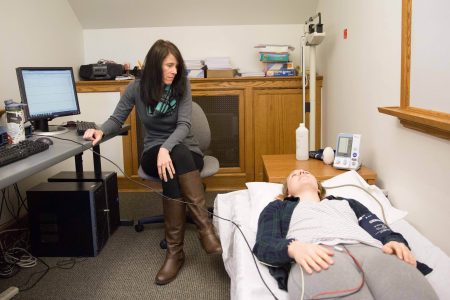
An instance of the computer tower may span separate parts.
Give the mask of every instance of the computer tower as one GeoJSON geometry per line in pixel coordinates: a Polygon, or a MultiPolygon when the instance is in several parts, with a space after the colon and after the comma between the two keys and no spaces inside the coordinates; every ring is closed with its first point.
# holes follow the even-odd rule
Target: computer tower
{"type": "Polygon", "coordinates": [[[27,197],[29,212],[29,221],[32,253],[36,256],[59,256],[63,257],[96,256],[100,251],[108,239],[107,218],[105,200],[105,190],[103,184],[99,182],[46,182],[33,187],[27,191],[27,197]]]}
{"type": "Polygon", "coordinates": [[[108,234],[111,235],[113,234],[120,224],[120,220],[119,197],[117,181],[117,172],[102,172],[101,176],[97,176],[94,172],[86,172],[80,173],[65,171],[63,171],[47,179],[51,182],[102,182],[105,188],[105,197],[106,205],[108,212],[108,234]]]}

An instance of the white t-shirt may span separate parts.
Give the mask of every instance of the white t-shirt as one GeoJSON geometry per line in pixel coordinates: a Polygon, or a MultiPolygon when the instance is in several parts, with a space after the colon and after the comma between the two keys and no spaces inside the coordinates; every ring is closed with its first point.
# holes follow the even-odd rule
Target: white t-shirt
{"type": "Polygon", "coordinates": [[[374,238],[362,228],[358,225],[358,221],[354,212],[351,208],[347,201],[341,201],[324,199],[320,202],[304,201],[300,201],[294,210],[291,219],[289,229],[287,235],[288,239],[293,238],[305,243],[332,245],[341,244],[351,244],[362,243],[380,248],[382,247],[382,243],[374,238]]]}

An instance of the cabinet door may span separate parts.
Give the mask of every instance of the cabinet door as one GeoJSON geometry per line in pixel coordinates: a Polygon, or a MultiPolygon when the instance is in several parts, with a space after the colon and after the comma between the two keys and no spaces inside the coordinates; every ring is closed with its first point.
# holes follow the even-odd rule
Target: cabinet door
{"type": "Polygon", "coordinates": [[[263,167],[261,155],[272,154],[284,154],[295,153],[295,131],[302,119],[302,114],[303,110],[302,103],[302,95],[300,89],[269,89],[265,90],[256,90],[254,93],[253,105],[254,129],[254,141],[255,181],[263,181],[263,167]]]}
{"type": "Polygon", "coordinates": [[[192,99],[200,105],[205,113],[210,127],[211,135],[211,143],[205,154],[213,156],[219,160],[220,168],[219,172],[213,176],[204,179],[206,185],[209,190],[221,190],[240,189],[244,188],[247,180],[248,173],[252,171],[248,169],[245,159],[245,142],[244,119],[245,115],[244,108],[244,93],[242,89],[210,90],[204,90],[196,89],[193,85],[192,92],[192,99]]]}

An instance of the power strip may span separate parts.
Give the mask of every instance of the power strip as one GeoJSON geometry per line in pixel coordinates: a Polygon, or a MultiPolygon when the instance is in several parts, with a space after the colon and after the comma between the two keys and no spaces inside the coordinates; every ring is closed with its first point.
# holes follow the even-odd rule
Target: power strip
{"type": "Polygon", "coordinates": [[[0,294],[0,300],[8,300],[12,298],[19,293],[19,289],[16,287],[12,286],[7,289],[0,294]]]}

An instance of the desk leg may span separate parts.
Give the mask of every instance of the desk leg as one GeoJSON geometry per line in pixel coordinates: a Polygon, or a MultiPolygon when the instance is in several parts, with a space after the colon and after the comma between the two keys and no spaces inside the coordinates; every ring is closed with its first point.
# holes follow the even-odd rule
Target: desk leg
{"type": "Polygon", "coordinates": [[[101,167],[101,158],[99,154],[100,154],[100,148],[98,144],[93,147],[94,153],[93,151],[93,155],[94,171],[96,176],[101,177],[102,172],[101,167]]]}
{"type": "Polygon", "coordinates": [[[83,152],[79,153],[80,154],[75,155],[75,163],[76,173],[79,174],[83,174],[83,162],[82,158],[83,152]]]}

